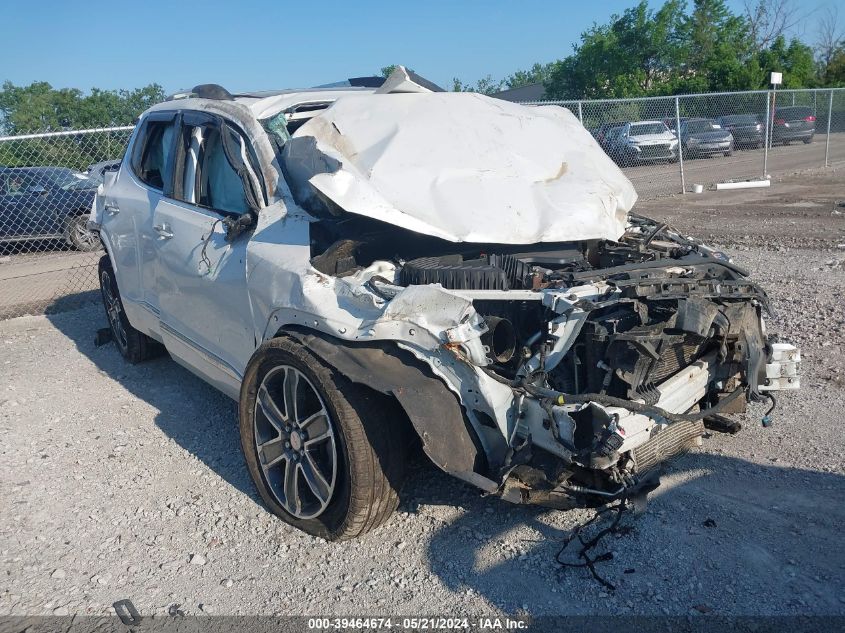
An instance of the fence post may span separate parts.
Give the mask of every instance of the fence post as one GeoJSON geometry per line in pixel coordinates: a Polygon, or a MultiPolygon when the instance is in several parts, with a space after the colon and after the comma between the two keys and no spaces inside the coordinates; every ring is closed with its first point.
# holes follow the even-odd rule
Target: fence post
{"type": "Polygon", "coordinates": [[[765,180],[767,173],[768,151],[770,143],[770,136],[769,132],[770,128],[769,124],[771,119],[770,112],[770,95],[768,91],[766,93],[766,103],[764,145],[764,155],[763,172],[762,176],[765,180]]]}
{"type": "Polygon", "coordinates": [[[683,154],[681,137],[680,126],[679,101],[679,97],[676,95],[675,100],[676,126],[676,135],[678,143],[677,152],[678,150],[679,167],[682,191],[681,192],[684,196],[686,192],[683,160],[683,154]]]}
{"type": "Polygon", "coordinates": [[[582,102],[579,100],[577,104],[578,106],[578,114],[579,120],[583,127],[583,119],[582,102]]]}
{"type": "Polygon", "coordinates": [[[828,114],[827,121],[827,126],[825,148],[825,161],[824,166],[827,167],[829,166],[829,156],[830,138],[831,130],[832,110],[834,91],[831,89],[830,93],[828,114]]]}

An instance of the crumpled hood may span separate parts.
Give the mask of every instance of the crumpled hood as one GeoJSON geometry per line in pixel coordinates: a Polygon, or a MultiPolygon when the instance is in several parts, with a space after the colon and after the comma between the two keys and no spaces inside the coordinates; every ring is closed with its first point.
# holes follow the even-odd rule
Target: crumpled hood
{"type": "Polygon", "coordinates": [[[456,242],[518,244],[595,239],[617,240],[624,232],[628,213],[637,198],[632,184],[569,111],[556,106],[528,107],[470,93],[422,93],[346,96],[298,129],[283,151],[284,169],[298,203],[310,211],[324,213],[334,205],[345,211],[380,220],[418,232],[456,242]]]}

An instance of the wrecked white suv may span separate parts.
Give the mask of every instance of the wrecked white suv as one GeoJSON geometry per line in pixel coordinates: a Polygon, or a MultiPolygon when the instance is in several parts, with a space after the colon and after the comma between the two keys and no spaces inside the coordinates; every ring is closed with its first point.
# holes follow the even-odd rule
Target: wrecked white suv
{"type": "Polygon", "coordinates": [[[731,425],[722,414],[737,412],[776,389],[798,388],[798,351],[786,344],[769,344],[760,315],[769,308],[766,294],[727,258],[663,224],[629,213],[637,197],[631,184],[569,111],[556,107],[526,107],[474,94],[444,92],[400,68],[382,86],[231,95],[218,86],[200,86],[191,96],[158,104],[142,115],[118,173],[108,173],[92,211],[91,226],[99,230],[107,254],[99,264],[102,293],[114,340],[127,360],[139,362],[162,343],[173,358],[239,402],[240,434],[248,468],[267,506],[287,523],[327,539],[353,538],[383,523],[395,508],[408,448],[417,442],[440,469],[508,501],[562,508],[601,503],[645,489],[657,463],[697,442],[706,424],[731,425]]]}

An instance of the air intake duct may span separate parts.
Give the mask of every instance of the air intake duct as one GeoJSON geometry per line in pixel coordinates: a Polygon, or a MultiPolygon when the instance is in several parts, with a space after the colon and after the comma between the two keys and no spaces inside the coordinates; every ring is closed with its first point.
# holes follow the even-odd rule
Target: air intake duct
{"type": "Polygon", "coordinates": [[[459,254],[446,256],[420,258],[406,262],[401,271],[401,284],[408,285],[442,284],[443,288],[461,290],[503,290],[525,288],[525,278],[530,274],[530,266],[510,255],[482,255],[478,259],[466,260],[459,254]]]}

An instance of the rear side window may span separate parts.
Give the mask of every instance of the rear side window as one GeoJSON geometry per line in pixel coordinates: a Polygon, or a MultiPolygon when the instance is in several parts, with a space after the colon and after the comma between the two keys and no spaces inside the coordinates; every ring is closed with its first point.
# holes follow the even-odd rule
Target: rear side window
{"type": "Polygon", "coordinates": [[[175,129],[175,121],[171,120],[147,120],[143,131],[139,138],[140,144],[136,151],[133,162],[133,170],[135,174],[141,181],[158,190],[164,190],[165,186],[169,179],[170,160],[173,144],[173,136],[175,129]]]}

